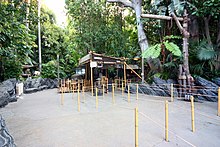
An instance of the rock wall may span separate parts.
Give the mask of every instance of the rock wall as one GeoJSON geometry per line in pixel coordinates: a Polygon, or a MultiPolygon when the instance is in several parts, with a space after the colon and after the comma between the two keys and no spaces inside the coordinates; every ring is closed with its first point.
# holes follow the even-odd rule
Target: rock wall
{"type": "Polygon", "coordinates": [[[15,145],[13,137],[11,136],[6,126],[5,121],[0,114],[0,146],[3,147],[16,147],[16,145],[15,145]]]}
{"type": "Polygon", "coordinates": [[[24,93],[31,93],[39,91],[46,89],[48,89],[57,88],[58,86],[58,79],[50,79],[46,78],[44,79],[40,77],[39,78],[33,79],[28,78],[24,83],[24,93]]]}
{"type": "Polygon", "coordinates": [[[17,101],[15,88],[17,81],[16,79],[9,79],[1,83],[0,84],[0,107],[2,107],[6,105],[10,102],[14,102],[17,101]]]}
{"type": "MultiPolygon", "coordinates": [[[[3,107],[8,104],[8,103],[17,101],[16,92],[16,83],[20,82],[18,81],[14,78],[15,79],[9,79],[0,83],[0,107],[3,107]]],[[[46,89],[58,88],[58,81],[56,78],[55,80],[49,79],[43,79],[40,77],[41,78],[31,79],[27,79],[24,83],[24,93],[31,93],[39,91],[46,89]]]]}
{"type": "MultiPolygon", "coordinates": [[[[191,95],[195,98],[200,100],[204,100],[208,101],[217,102],[218,98],[218,89],[220,85],[220,78],[215,78],[217,79],[212,80],[212,82],[200,77],[197,77],[196,76],[194,85],[195,84],[191,93],[187,93],[187,95],[191,95]]],[[[174,90],[173,88],[174,96],[174,97],[178,97],[180,95],[179,92],[179,87],[177,81],[171,79],[165,80],[155,77],[153,79],[153,83],[151,84],[140,84],[138,89],[139,93],[143,93],[148,95],[163,96],[169,97],[171,94],[171,83],[175,84],[174,85],[174,90]]],[[[130,92],[132,93],[136,93],[136,84],[131,84],[130,87],[130,92]]],[[[126,93],[127,91],[127,87],[125,91],[126,93]]]]}

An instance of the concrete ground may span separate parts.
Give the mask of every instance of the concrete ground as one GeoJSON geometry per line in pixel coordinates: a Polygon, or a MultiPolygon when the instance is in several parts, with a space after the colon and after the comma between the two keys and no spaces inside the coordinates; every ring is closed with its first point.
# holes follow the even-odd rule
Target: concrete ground
{"type": "Polygon", "coordinates": [[[164,141],[164,122],[165,118],[164,105],[164,100],[170,98],[159,97],[155,97],[144,95],[139,95],[139,99],[135,100],[135,94],[131,94],[131,102],[127,103],[127,95],[122,96],[119,90],[115,96],[115,105],[112,104],[112,94],[110,93],[103,98],[102,96],[99,97],[98,110],[95,106],[95,97],[91,97],[91,93],[87,92],[84,99],[82,93],[80,96],[81,100],[80,107],[80,112],[77,111],[77,94],[67,93],[64,94],[64,105],[61,107],[61,94],[58,94],[56,89],[55,89],[25,95],[15,103],[11,103],[0,111],[6,121],[8,129],[13,136],[18,147],[130,147],[135,146],[134,121],[134,108],[138,106],[139,114],[139,146],[142,147],[154,146],[158,147],[187,146],[209,147],[220,146],[220,117],[216,116],[217,112],[217,103],[204,102],[202,103],[195,103],[195,126],[196,130],[193,134],[191,130],[191,120],[190,103],[185,101],[175,100],[173,103],[169,102],[169,142],[164,141]]]}

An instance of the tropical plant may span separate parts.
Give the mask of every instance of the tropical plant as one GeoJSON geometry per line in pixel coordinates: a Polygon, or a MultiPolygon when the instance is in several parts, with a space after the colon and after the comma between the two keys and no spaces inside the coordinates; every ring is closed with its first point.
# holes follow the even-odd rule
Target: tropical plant
{"type": "Polygon", "coordinates": [[[182,54],[178,46],[179,45],[177,45],[174,43],[169,41],[168,39],[173,38],[180,38],[178,37],[170,36],[168,37],[167,35],[165,38],[164,36],[164,41],[160,43],[154,45],[148,48],[148,50],[145,50],[142,55],[145,58],[158,58],[160,55],[162,49],[161,46],[163,46],[174,55],[178,57],[180,57],[182,54]]]}

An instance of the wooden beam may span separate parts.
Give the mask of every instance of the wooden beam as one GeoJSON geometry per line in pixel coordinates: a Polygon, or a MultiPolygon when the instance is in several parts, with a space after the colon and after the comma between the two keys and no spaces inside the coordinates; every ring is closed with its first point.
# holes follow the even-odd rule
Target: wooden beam
{"type": "MultiPolygon", "coordinates": [[[[141,14],[141,17],[144,18],[148,18],[157,19],[168,20],[172,20],[173,18],[174,17],[166,16],[159,15],[149,14],[141,14]]],[[[183,18],[182,17],[178,17],[176,18],[180,21],[183,21],[183,18]]]]}

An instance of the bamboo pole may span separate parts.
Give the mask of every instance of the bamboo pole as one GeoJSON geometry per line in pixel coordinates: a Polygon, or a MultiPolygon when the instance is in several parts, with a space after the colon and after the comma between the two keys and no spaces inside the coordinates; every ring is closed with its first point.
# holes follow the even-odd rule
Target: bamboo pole
{"type": "Polygon", "coordinates": [[[63,87],[61,87],[61,105],[65,104],[64,103],[64,98],[63,87]]]}
{"type": "Polygon", "coordinates": [[[168,143],[168,102],[166,99],[165,104],[165,139],[168,143]]]}
{"type": "Polygon", "coordinates": [[[136,89],[136,100],[138,100],[138,83],[136,86],[137,91],[136,89]]]}
{"type": "Polygon", "coordinates": [[[123,78],[122,80],[122,97],[124,94],[124,89],[123,84],[124,86],[123,82],[123,78]]]}
{"type": "Polygon", "coordinates": [[[85,102],[85,87],[84,86],[82,88],[83,96],[84,104],[85,102]]]}
{"type": "MultiPolygon", "coordinates": [[[[173,18],[169,16],[156,15],[152,14],[141,14],[141,17],[144,18],[150,18],[157,19],[168,20],[172,20],[173,18]]],[[[176,18],[180,21],[183,21],[183,18],[182,17],[178,17],[176,18]]]]}
{"type": "Polygon", "coordinates": [[[130,85],[126,85],[128,86],[128,101],[130,104],[130,85]]]}
{"type": "Polygon", "coordinates": [[[195,132],[195,122],[194,118],[195,120],[194,115],[194,97],[192,96],[190,97],[191,101],[191,118],[192,128],[192,132],[195,132]]]}
{"type": "Polygon", "coordinates": [[[218,89],[218,111],[217,115],[220,116],[220,86],[218,89]]]}
{"type": "Polygon", "coordinates": [[[171,83],[171,102],[175,101],[174,100],[173,91],[173,83],[171,83]]]}
{"type": "Polygon", "coordinates": [[[108,93],[108,78],[107,78],[106,91],[107,95],[108,93]]]}
{"type": "Polygon", "coordinates": [[[139,146],[138,141],[138,108],[135,108],[135,147],[138,147],[139,146]]]}
{"type": "Polygon", "coordinates": [[[93,95],[93,70],[91,66],[91,81],[92,93],[92,97],[93,95]]]}
{"type": "Polygon", "coordinates": [[[114,84],[112,82],[112,103],[115,104],[114,89],[114,84]]]}
{"type": "Polygon", "coordinates": [[[103,86],[103,99],[104,97],[104,91],[105,93],[104,88],[104,83],[103,86]]]}
{"type": "Polygon", "coordinates": [[[79,86],[78,88],[78,112],[80,112],[80,97],[79,90],[79,86]]]}
{"type": "Polygon", "coordinates": [[[124,76],[125,88],[126,86],[126,63],[124,61],[124,76]]]}
{"type": "Polygon", "coordinates": [[[96,88],[96,110],[98,107],[98,88],[96,88]]]}

